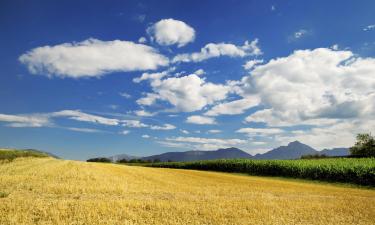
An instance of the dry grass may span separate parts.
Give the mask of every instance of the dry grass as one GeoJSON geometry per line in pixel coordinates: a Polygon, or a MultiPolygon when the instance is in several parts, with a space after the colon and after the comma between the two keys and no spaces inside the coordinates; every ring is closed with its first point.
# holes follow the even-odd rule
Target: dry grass
{"type": "Polygon", "coordinates": [[[19,158],[10,163],[0,163],[0,192],[10,194],[0,199],[0,224],[145,224],[149,225],[166,224],[324,224],[375,224],[375,190],[361,189],[257,177],[243,176],[211,172],[122,166],[118,165],[57,160],[49,158],[19,158]]]}

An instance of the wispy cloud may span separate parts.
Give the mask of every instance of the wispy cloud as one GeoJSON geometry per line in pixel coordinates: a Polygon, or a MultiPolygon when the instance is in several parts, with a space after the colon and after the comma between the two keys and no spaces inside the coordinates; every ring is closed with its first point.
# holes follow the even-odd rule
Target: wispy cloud
{"type": "Polygon", "coordinates": [[[363,31],[370,31],[375,29],[375,24],[371,24],[373,25],[369,25],[364,28],[363,27],[363,31]]]}

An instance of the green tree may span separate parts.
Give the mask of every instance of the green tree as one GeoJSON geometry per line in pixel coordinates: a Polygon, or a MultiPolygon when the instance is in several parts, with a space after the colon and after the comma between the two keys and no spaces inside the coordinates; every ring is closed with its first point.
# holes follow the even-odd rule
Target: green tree
{"type": "Polygon", "coordinates": [[[375,157],[375,139],[371,134],[363,133],[362,134],[358,134],[356,138],[356,142],[354,146],[350,148],[350,151],[351,155],[369,157],[375,157]]]}

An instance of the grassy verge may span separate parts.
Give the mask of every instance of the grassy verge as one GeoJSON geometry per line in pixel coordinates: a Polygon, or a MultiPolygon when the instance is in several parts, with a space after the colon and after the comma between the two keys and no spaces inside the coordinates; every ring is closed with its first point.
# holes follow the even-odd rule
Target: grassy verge
{"type": "Polygon", "coordinates": [[[34,150],[22,150],[4,149],[0,149],[0,160],[11,161],[15,159],[15,158],[24,157],[48,157],[50,156],[46,153],[41,152],[34,150]]]}
{"type": "Polygon", "coordinates": [[[143,166],[183,169],[189,169],[213,171],[240,173],[244,173],[252,175],[286,177],[324,181],[348,183],[375,187],[375,158],[363,158],[359,159],[345,158],[336,158],[334,159],[304,160],[261,160],[239,159],[231,159],[215,160],[188,162],[153,163],[143,164],[143,166]]]}

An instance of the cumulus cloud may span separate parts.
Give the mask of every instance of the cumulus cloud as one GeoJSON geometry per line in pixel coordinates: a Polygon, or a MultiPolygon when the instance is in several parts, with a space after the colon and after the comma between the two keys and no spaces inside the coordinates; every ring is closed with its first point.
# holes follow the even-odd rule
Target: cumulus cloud
{"type": "Polygon", "coordinates": [[[157,50],[147,45],[134,43],[129,41],[113,40],[115,41],[103,41],[95,39],[89,39],[84,41],[76,43],[68,43],[52,46],[37,47],[24,54],[19,57],[20,62],[26,65],[31,73],[36,74],[41,74],[49,76],[77,78],[86,77],[98,77],[111,72],[123,72],[132,71],[153,70],[162,66],[166,66],[169,62],[168,58],[158,53],[157,50]]]}
{"type": "Polygon", "coordinates": [[[146,139],[150,138],[150,136],[146,134],[142,135],[141,137],[146,139]]]}
{"type": "Polygon", "coordinates": [[[167,46],[176,44],[179,47],[185,46],[187,44],[194,41],[195,37],[195,30],[186,23],[182,21],[171,19],[162,19],[147,29],[148,34],[152,36],[152,37],[159,45],[163,45],[167,46]]]}
{"type": "Polygon", "coordinates": [[[255,56],[263,54],[261,50],[258,46],[258,38],[250,42],[246,41],[243,46],[237,46],[233,44],[223,43],[210,43],[201,48],[200,52],[189,53],[181,54],[176,55],[173,59],[173,62],[200,62],[211,58],[224,56],[235,57],[255,56]]]}
{"type": "MultiPolygon", "coordinates": [[[[363,58],[356,56],[350,51],[335,50],[327,48],[319,48],[312,50],[299,50],[286,57],[274,59],[263,65],[257,67],[251,71],[249,76],[242,79],[242,93],[256,93],[265,109],[256,112],[246,118],[246,122],[262,122],[270,126],[285,126],[308,125],[313,129],[305,133],[292,133],[290,140],[294,139],[305,140],[314,146],[331,146],[339,140],[348,145],[348,141],[343,141],[340,137],[351,137],[350,142],[355,136],[356,132],[374,132],[374,128],[366,126],[366,121],[373,121],[375,113],[375,69],[375,58],[363,58]],[[328,136],[324,139],[314,138],[314,136],[323,137],[317,133],[324,130],[328,131],[323,133],[328,136]],[[345,133],[339,131],[338,127],[352,127],[345,133]],[[327,132],[333,129],[334,132],[327,132]],[[331,140],[330,145],[327,140],[331,140]]],[[[290,136],[286,136],[283,140],[287,140],[290,136]]]]}
{"type": "Polygon", "coordinates": [[[228,86],[206,82],[205,79],[200,77],[195,74],[191,74],[183,77],[169,77],[165,79],[152,79],[150,83],[154,93],[149,93],[144,97],[137,100],[137,103],[141,105],[152,105],[158,100],[166,101],[173,105],[177,111],[190,112],[199,110],[206,106],[214,103],[217,101],[225,99],[230,90],[228,86]]]}
{"type": "Polygon", "coordinates": [[[322,48],[313,50],[299,50],[287,57],[272,60],[268,63],[255,68],[248,77],[243,80],[251,91],[255,91],[263,103],[270,110],[262,112],[262,116],[273,116],[280,117],[285,121],[290,121],[294,123],[298,120],[304,120],[322,118],[328,119],[361,117],[374,115],[375,105],[375,78],[373,75],[375,72],[375,59],[355,57],[351,51],[335,51],[331,49],[322,48]]]}
{"type": "Polygon", "coordinates": [[[260,98],[255,95],[253,95],[253,96],[237,100],[216,105],[209,110],[203,115],[209,116],[228,115],[232,115],[241,114],[245,112],[248,109],[252,107],[257,106],[260,102],[260,98]]]}
{"type": "Polygon", "coordinates": [[[263,60],[261,59],[262,60],[256,59],[252,60],[247,61],[244,65],[243,64],[244,69],[249,70],[253,69],[257,64],[259,64],[263,63],[263,60]]]}
{"type": "Polygon", "coordinates": [[[193,115],[195,116],[189,116],[186,120],[187,123],[199,124],[203,125],[204,124],[216,124],[216,122],[214,118],[205,116],[193,115]]]}

